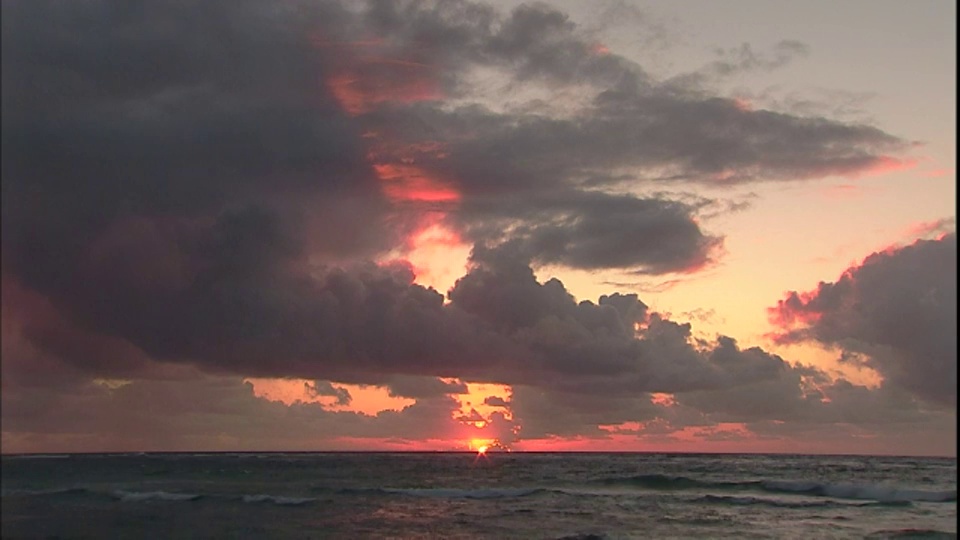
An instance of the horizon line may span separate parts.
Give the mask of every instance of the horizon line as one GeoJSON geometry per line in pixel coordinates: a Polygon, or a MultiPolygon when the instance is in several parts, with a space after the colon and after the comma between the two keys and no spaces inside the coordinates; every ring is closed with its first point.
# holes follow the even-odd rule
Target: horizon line
{"type": "MultiPolygon", "coordinates": [[[[275,450],[207,450],[109,451],[47,452],[24,452],[8,453],[0,450],[0,457],[63,457],[101,455],[122,456],[185,454],[202,455],[255,454],[436,454],[477,454],[475,450],[450,449],[452,450],[275,450]]],[[[491,449],[486,454],[599,454],[622,455],[632,454],[641,455],[738,456],[795,456],[828,457],[918,458],[957,459],[957,455],[927,454],[870,454],[848,453],[751,452],[671,451],[633,450],[519,450],[491,449]]]]}

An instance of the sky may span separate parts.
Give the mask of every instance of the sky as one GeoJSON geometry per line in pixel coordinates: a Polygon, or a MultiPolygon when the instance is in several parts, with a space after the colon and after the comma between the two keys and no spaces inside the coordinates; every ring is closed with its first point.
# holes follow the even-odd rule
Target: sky
{"type": "Polygon", "coordinates": [[[734,1],[373,2],[216,0],[201,3],[13,0],[2,2],[2,452],[429,450],[763,452],[957,456],[956,7],[951,1],[734,1]]]}

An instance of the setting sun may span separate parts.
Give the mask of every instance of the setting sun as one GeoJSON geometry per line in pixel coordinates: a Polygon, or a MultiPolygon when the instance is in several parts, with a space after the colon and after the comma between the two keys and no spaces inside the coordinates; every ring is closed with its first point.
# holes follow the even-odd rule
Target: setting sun
{"type": "Polygon", "coordinates": [[[475,451],[479,455],[485,455],[491,448],[499,446],[499,442],[494,439],[481,439],[475,438],[470,440],[469,445],[469,449],[475,451]]]}

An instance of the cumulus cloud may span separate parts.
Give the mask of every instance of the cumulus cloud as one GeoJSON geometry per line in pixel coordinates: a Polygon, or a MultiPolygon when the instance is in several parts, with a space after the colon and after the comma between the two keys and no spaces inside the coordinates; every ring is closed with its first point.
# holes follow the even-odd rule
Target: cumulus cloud
{"type": "Polygon", "coordinates": [[[814,341],[839,348],[849,353],[847,357],[863,363],[879,372],[887,384],[907,390],[919,397],[933,402],[955,406],[957,391],[957,290],[956,286],[957,266],[956,233],[952,232],[934,240],[920,240],[910,245],[872,254],[859,265],[849,268],[834,283],[821,282],[815,290],[801,293],[792,291],[771,310],[771,319],[781,330],[778,339],[784,342],[814,341]]]}

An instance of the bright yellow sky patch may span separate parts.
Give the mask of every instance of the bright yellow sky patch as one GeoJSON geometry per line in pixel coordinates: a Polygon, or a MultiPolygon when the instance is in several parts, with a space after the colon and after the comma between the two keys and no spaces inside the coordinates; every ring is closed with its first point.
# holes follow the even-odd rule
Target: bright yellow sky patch
{"type": "Polygon", "coordinates": [[[249,378],[244,380],[252,384],[254,395],[261,398],[281,402],[287,405],[291,405],[297,402],[312,403],[321,403],[326,410],[356,412],[372,416],[384,410],[401,410],[405,407],[414,404],[415,400],[399,397],[390,396],[386,387],[333,383],[333,387],[345,389],[349,392],[352,399],[348,405],[336,405],[336,398],[331,396],[313,396],[307,391],[306,384],[313,384],[310,380],[302,379],[249,378]]]}

